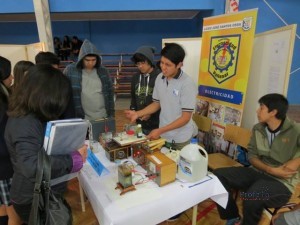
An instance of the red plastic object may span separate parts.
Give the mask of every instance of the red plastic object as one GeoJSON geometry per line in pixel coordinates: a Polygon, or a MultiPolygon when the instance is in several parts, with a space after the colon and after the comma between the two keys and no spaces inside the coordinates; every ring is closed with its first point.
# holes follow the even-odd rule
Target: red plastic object
{"type": "Polygon", "coordinates": [[[134,131],[132,130],[128,130],[127,133],[129,135],[134,135],[134,131]]]}

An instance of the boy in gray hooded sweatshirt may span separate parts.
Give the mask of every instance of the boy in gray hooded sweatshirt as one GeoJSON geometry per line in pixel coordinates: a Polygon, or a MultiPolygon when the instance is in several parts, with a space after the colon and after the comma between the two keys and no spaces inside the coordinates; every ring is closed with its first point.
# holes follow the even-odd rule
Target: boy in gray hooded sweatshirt
{"type": "Polygon", "coordinates": [[[73,97],[75,112],[76,117],[92,120],[109,117],[114,117],[115,112],[114,107],[114,96],[113,85],[107,69],[101,65],[101,58],[100,54],[94,45],[89,41],[85,40],[82,45],[78,57],[78,61],[68,65],[64,71],[64,74],[69,77],[72,85],[73,93],[73,97]]]}

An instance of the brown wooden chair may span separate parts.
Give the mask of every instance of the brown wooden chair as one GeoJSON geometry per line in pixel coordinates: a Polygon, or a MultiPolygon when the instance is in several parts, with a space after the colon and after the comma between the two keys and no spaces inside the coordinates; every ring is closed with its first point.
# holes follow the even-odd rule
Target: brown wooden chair
{"type": "MultiPolygon", "coordinates": [[[[229,124],[227,124],[225,128],[223,139],[229,142],[227,149],[227,154],[232,143],[240,146],[245,149],[247,149],[247,146],[249,142],[251,135],[251,131],[247,129],[235,125],[229,124]]],[[[244,166],[232,158],[229,157],[229,156],[222,153],[213,153],[208,155],[208,166],[210,170],[214,170],[219,168],[228,167],[239,167],[244,166]]]]}
{"type": "MultiPolygon", "coordinates": [[[[234,125],[231,124],[227,124],[225,129],[224,136],[224,140],[228,141],[229,143],[230,144],[235,144],[240,146],[246,150],[251,136],[251,130],[234,125]]],[[[230,146],[230,145],[228,145],[228,151],[230,146]]]]}
{"type": "MultiPolygon", "coordinates": [[[[228,156],[222,153],[212,153],[208,155],[208,166],[210,170],[212,170],[223,167],[239,166],[243,165],[239,163],[228,156]]],[[[208,148],[210,148],[209,145],[205,140],[209,140],[210,138],[209,133],[210,135],[212,120],[209,118],[201,115],[195,114],[194,113],[193,118],[193,119],[197,126],[199,130],[200,131],[205,133],[204,139],[203,143],[198,143],[201,145],[209,152],[208,148]]],[[[235,129],[231,129],[231,127],[227,130],[227,134],[225,128],[225,133],[228,137],[229,138],[225,140],[231,141],[235,141],[235,139],[231,138],[237,136],[232,134],[236,133],[235,129]]]]}
{"type": "Polygon", "coordinates": [[[203,140],[199,144],[207,150],[205,151],[208,151],[209,143],[209,135],[211,128],[212,120],[209,118],[201,115],[195,114],[193,114],[193,119],[197,126],[199,131],[203,132],[204,134],[203,140]]]}
{"type": "Polygon", "coordinates": [[[211,119],[205,116],[204,116],[197,114],[193,114],[193,119],[197,126],[199,130],[206,132],[210,132],[212,121],[211,119]]]}
{"type": "Polygon", "coordinates": [[[212,171],[219,168],[228,167],[242,167],[243,165],[238,162],[237,161],[222,153],[212,153],[208,155],[208,166],[211,171],[212,171]]]}

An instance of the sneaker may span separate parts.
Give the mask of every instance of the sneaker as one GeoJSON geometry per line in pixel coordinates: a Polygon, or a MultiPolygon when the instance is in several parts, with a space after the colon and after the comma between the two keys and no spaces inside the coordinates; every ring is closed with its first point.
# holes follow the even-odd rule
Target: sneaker
{"type": "Polygon", "coordinates": [[[240,225],[241,224],[241,220],[240,217],[236,217],[238,218],[235,218],[227,220],[226,224],[224,225],[240,225]]]}
{"type": "Polygon", "coordinates": [[[170,218],[165,221],[169,222],[173,222],[179,220],[179,218],[170,218]]]}
{"type": "Polygon", "coordinates": [[[182,213],[178,214],[166,220],[167,222],[171,222],[179,220],[179,218],[181,214],[182,213]]]}

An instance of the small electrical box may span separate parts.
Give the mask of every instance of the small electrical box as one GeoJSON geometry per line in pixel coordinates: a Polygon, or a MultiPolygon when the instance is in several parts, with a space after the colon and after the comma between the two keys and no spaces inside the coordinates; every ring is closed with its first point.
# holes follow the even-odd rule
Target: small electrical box
{"type": "Polygon", "coordinates": [[[130,156],[131,156],[130,146],[121,146],[115,142],[114,141],[110,141],[112,142],[109,142],[104,145],[105,153],[106,157],[111,161],[113,162],[114,161],[117,159],[124,159],[129,157],[130,156]]]}
{"type": "Polygon", "coordinates": [[[148,175],[152,173],[155,178],[152,180],[155,182],[160,186],[163,186],[170,183],[175,181],[176,177],[177,167],[176,162],[175,162],[169,158],[164,154],[160,152],[153,152],[155,153],[146,155],[147,159],[146,166],[146,168],[148,175]]]}
{"type": "Polygon", "coordinates": [[[132,146],[132,157],[135,162],[143,168],[146,169],[146,156],[149,154],[151,154],[160,150],[161,149],[151,149],[147,144],[143,143],[137,143],[132,146]]]}
{"type": "Polygon", "coordinates": [[[118,166],[118,180],[117,187],[114,189],[120,189],[121,191],[120,195],[122,195],[130,191],[132,191],[136,190],[133,184],[132,179],[132,169],[130,165],[126,164],[122,164],[118,166]]]}
{"type": "Polygon", "coordinates": [[[127,188],[133,185],[132,182],[132,174],[130,166],[129,166],[125,164],[122,164],[118,166],[118,178],[119,182],[122,186],[123,188],[127,188]]]}
{"type": "Polygon", "coordinates": [[[141,143],[137,143],[132,146],[132,157],[134,161],[145,169],[146,169],[146,157],[148,154],[152,154],[155,152],[160,151],[161,147],[165,144],[165,139],[159,138],[161,139],[156,140],[143,142],[141,143]]]}
{"type": "Polygon", "coordinates": [[[145,169],[146,159],[146,154],[148,154],[148,152],[143,148],[141,143],[137,144],[136,144],[132,146],[132,157],[135,162],[139,165],[145,169]]]}

